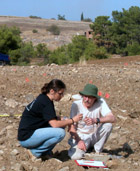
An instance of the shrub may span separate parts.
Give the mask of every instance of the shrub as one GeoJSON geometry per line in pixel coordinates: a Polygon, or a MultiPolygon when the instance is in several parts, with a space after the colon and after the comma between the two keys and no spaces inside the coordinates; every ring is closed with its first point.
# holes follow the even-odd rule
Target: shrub
{"type": "Polygon", "coordinates": [[[92,19],[88,18],[86,18],[81,21],[88,22],[92,22],[92,19]]]}
{"type": "Polygon", "coordinates": [[[27,43],[23,43],[20,48],[15,50],[11,50],[9,54],[10,54],[11,64],[16,65],[16,64],[21,65],[28,64],[30,62],[30,58],[33,58],[34,56],[34,50],[33,46],[31,42],[27,43]]]}
{"type": "Polygon", "coordinates": [[[140,55],[140,47],[139,43],[136,42],[131,45],[128,45],[126,49],[127,49],[128,53],[129,56],[136,55],[140,55]]]}
{"type": "Polygon", "coordinates": [[[103,59],[108,58],[108,56],[106,52],[106,49],[103,47],[101,47],[97,49],[96,50],[94,54],[97,59],[103,59]]]}
{"type": "Polygon", "coordinates": [[[30,15],[29,17],[35,19],[41,19],[41,17],[35,16],[30,15]]]}
{"type": "Polygon", "coordinates": [[[49,62],[49,58],[51,51],[48,49],[46,44],[38,44],[35,48],[35,56],[38,58],[43,58],[44,60],[44,64],[48,64],[49,62]]]}
{"type": "Polygon", "coordinates": [[[46,30],[49,31],[54,35],[59,35],[60,34],[60,30],[59,27],[53,24],[54,25],[52,25],[46,30]]]}
{"type": "Polygon", "coordinates": [[[34,33],[38,33],[38,30],[34,29],[31,31],[34,33]]]}

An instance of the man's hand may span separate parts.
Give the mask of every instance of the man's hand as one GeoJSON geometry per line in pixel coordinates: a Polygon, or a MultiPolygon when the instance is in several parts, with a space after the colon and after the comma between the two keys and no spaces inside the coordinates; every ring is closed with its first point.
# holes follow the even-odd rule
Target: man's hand
{"type": "Polygon", "coordinates": [[[83,140],[80,140],[77,145],[79,149],[80,149],[84,151],[86,151],[86,146],[83,140]]]}
{"type": "Polygon", "coordinates": [[[86,117],[84,120],[87,126],[88,125],[92,125],[97,123],[96,118],[92,118],[86,117]]]}

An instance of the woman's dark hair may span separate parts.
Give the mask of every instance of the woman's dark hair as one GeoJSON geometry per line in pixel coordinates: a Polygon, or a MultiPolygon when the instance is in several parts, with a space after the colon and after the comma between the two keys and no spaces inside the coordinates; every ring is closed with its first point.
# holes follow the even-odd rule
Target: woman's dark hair
{"type": "Polygon", "coordinates": [[[58,79],[54,79],[49,82],[50,83],[45,83],[43,87],[41,88],[41,92],[42,94],[46,94],[50,92],[51,88],[52,89],[57,92],[58,91],[62,89],[66,89],[66,85],[63,83],[64,82],[58,79]]]}

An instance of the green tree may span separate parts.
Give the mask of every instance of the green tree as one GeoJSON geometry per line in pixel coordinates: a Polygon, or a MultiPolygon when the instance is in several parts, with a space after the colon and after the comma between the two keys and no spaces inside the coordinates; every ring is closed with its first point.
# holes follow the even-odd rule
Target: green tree
{"type": "Polygon", "coordinates": [[[86,60],[87,60],[91,59],[96,58],[95,53],[96,49],[99,48],[95,45],[96,44],[91,41],[89,41],[89,42],[86,49],[85,48],[84,55],[86,60]]]}
{"type": "Polygon", "coordinates": [[[126,47],[126,51],[127,51],[129,56],[138,55],[140,55],[140,44],[137,42],[132,43],[134,44],[129,45],[126,47]]]}
{"type": "Polygon", "coordinates": [[[30,60],[30,59],[34,57],[34,48],[31,42],[27,43],[22,43],[21,47],[18,49],[12,50],[9,52],[11,61],[11,64],[16,65],[16,64],[21,65],[25,65],[29,64],[30,60]]]}
{"type": "Polygon", "coordinates": [[[50,56],[49,60],[50,58],[49,62],[51,63],[55,63],[60,65],[64,64],[68,64],[69,62],[69,57],[67,53],[67,47],[68,46],[64,45],[60,47],[55,50],[50,54],[50,56]]]}
{"type": "Polygon", "coordinates": [[[83,55],[87,45],[88,45],[88,40],[83,36],[74,36],[72,40],[72,43],[71,43],[67,45],[65,45],[53,51],[50,56],[50,63],[64,64],[72,63],[75,62],[79,61],[80,57],[83,55]]]}
{"type": "Polygon", "coordinates": [[[95,59],[101,59],[108,58],[107,52],[105,48],[103,47],[98,47],[96,44],[89,40],[88,44],[84,52],[84,55],[86,60],[95,59]]]}
{"type": "Polygon", "coordinates": [[[139,45],[140,43],[140,31],[139,33],[140,27],[140,8],[132,6],[129,10],[125,10],[124,8],[122,12],[114,11],[112,13],[113,18],[112,33],[111,39],[115,42],[116,46],[116,51],[117,53],[121,53],[125,55],[128,55],[128,51],[126,47],[131,46],[133,43],[138,42],[139,45]]]}
{"type": "Polygon", "coordinates": [[[122,12],[114,11],[112,11],[112,20],[110,21],[108,16],[100,16],[96,18],[94,23],[90,25],[90,28],[93,29],[94,35],[93,39],[97,46],[100,47],[102,46],[106,48],[108,53],[116,53],[124,55],[128,55],[128,47],[137,42],[140,44],[140,8],[132,6],[132,7],[129,8],[129,10],[122,9],[122,12]]]}
{"type": "Polygon", "coordinates": [[[109,21],[109,16],[100,16],[96,18],[95,19],[94,23],[90,25],[90,28],[94,30],[93,31],[96,33],[94,34],[99,34],[102,36],[100,37],[105,37],[107,35],[109,26],[113,25],[112,24],[110,20],[109,21]]]}
{"type": "Polygon", "coordinates": [[[109,52],[111,47],[114,45],[110,38],[111,34],[110,36],[110,31],[112,24],[113,23],[109,20],[109,16],[100,16],[96,18],[94,23],[90,25],[90,28],[93,29],[94,33],[94,37],[93,37],[95,42],[99,47],[101,46],[105,46],[108,52],[109,52]]]}
{"type": "Polygon", "coordinates": [[[65,15],[61,16],[63,15],[58,14],[58,20],[66,20],[65,17],[65,15]]]}
{"type": "Polygon", "coordinates": [[[9,52],[10,58],[10,62],[12,65],[16,65],[17,64],[20,57],[21,57],[20,50],[21,49],[15,49],[17,50],[13,50],[9,52]]]}
{"type": "Polygon", "coordinates": [[[74,62],[79,61],[80,57],[83,56],[85,50],[88,44],[88,41],[85,36],[79,35],[81,36],[74,36],[72,40],[72,44],[71,42],[68,46],[68,52],[67,52],[70,59],[70,62],[74,62]]]}
{"type": "Polygon", "coordinates": [[[8,54],[9,52],[9,51],[17,49],[20,47],[22,41],[20,37],[20,30],[18,28],[14,27],[10,27],[10,28],[5,25],[3,26],[1,26],[0,29],[0,51],[1,53],[8,54]]]}
{"type": "Polygon", "coordinates": [[[82,11],[81,16],[81,21],[85,20],[84,19],[84,16],[82,11]]]}
{"type": "Polygon", "coordinates": [[[44,58],[44,62],[45,64],[49,63],[49,56],[51,52],[50,53],[50,49],[49,51],[46,45],[47,44],[38,44],[35,48],[35,56],[38,58],[44,58]]]}
{"type": "Polygon", "coordinates": [[[108,57],[106,51],[107,50],[103,47],[100,47],[100,48],[96,45],[94,44],[92,40],[87,40],[85,36],[79,35],[81,36],[74,36],[71,43],[67,45],[65,45],[53,51],[50,56],[50,63],[63,64],[65,64],[77,62],[82,58],[84,57],[84,59],[88,60],[90,59],[97,58],[99,59],[106,58],[108,57]]]}

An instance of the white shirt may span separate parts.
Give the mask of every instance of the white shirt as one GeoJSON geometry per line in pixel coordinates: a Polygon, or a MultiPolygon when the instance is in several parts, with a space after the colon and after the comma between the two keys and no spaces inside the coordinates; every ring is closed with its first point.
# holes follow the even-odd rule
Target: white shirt
{"type": "Polygon", "coordinates": [[[111,112],[111,111],[107,104],[103,98],[98,99],[96,102],[95,102],[91,108],[87,108],[83,105],[82,100],[83,99],[76,101],[74,101],[71,108],[70,116],[71,118],[78,114],[83,114],[83,118],[82,120],[78,122],[77,127],[77,132],[82,133],[83,133],[87,134],[92,133],[96,131],[98,126],[97,124],[90,125],[86,125],[84,121],[85,117],[96,118],[104,117],[105,116],[109,113],[111,112]]]}

